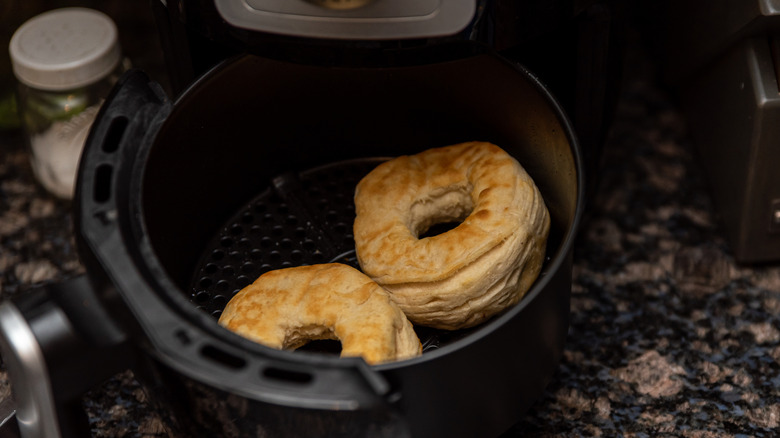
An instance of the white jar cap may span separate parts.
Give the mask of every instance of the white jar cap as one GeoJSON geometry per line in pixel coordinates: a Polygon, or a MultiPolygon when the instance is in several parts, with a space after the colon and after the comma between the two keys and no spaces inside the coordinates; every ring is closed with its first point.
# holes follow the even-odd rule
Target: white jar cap
{"type": "Polygon", "coordinates": [[[32,87],[47,90],[65,90],[87,85],[103,78],[115,69],[121,57],[116,26],[110,17],[98,11],[84,8],[62,8],[43,13],[25,22],[14,34],[10,42],[9,51],[15,76],[21,82],[32,87]]]}

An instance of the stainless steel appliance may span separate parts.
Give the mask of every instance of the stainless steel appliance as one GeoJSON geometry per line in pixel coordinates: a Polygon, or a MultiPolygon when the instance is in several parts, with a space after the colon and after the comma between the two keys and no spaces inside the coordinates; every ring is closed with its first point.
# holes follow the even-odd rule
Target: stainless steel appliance
{"type": "Polygon", "coordinates": [[[665,63],[668,80],[678,91],[700,161],[708,174],[711,192],[724,230],[737,261],[743,263],[765,263],[780,261],[780,173],[776,170],[780,162],[780,123],[779,51],[777,31],[780,25],[780,9],[775,2],[764,0],[751,1],[727,0],[715,2],[689,0],[672,4],[664,15],[665,63]]]}

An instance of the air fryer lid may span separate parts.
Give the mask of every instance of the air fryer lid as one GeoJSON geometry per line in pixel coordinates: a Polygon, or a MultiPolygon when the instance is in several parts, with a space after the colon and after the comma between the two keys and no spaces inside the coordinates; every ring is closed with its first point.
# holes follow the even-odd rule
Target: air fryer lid
{"type": "MultiPolygon", "coordinates": [[[[415,436],[494,436],[513,424],[541,393],[559,361],[568,324],[572,240],[580,212],[581,176],[578,150],[570,127],[553,99],[529,73],[493,55],[483,54],[449,62],[400,68],[359,69],[306,66],[247,56],[229,61],[200,79],[172,106],[161,103],[136,75],[125,79],[124,87],[102,113],[85,153],[80,173],[79,229],[89,270],[102,270],[118,292],[105,292],[106,302],[129,308],[124,323],[169,377],[166,383],[193,399],[207,391],[240,397],[249,403],[237,415],[260,421],[271,406],[327,412],[367,411],[385,413],[387,418],[402,418],[415,436]],[[345,188],[331,188],[328,177],[305,183],[311,176],[331,172],[354,180],[378,159],[470,140],[494,141],[519,160],[539,186],[552,217],[547,263],[538,281],[520,304],[463,336],[456,336],[415,359],[368,368],[361,359],[340,359],[331,355],[277,351],[255,344],[218,327],[213,315],[240,283],[217,286],[229,276],[246,281],[276,263],[297,263],[278,250],[298,239],[306,252],[313,233],[342,235],[339,245],[350,240],[351,224],[329,214],[336,204],[349,211],[350,199],[345,188]],[[270,206],[272,220],[290,221],[292,237],[279,236],[272,225],[258,248],[249,243],[255,221],[264,219],[270,206]],[[210,266],[216,247],[235,263],[210,266]],[[312,228],[302,225],[322,214],[325,219],[312,228]],[[222,277],[199,283],[204,271],[222,277]],[[277,199],[258,208],[259,195],[277,199]],[[309,204],[320,198],[323,212],[309,204]],[[225,289],[199,295],[211,286],[225,289]]],[[[338,249],[323,260],[350,258],[338,249]]]]}

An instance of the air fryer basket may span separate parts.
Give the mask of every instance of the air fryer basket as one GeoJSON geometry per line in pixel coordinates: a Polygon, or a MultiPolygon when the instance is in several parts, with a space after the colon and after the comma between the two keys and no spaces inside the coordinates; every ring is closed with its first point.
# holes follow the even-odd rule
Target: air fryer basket
{"type": "Polygon", "coordinates": [[[543,390],[559,362],[568,326],[572,242],[582,207],[583,179],[578,149],[571,127],[554,99],[529,72],[492,54],[479,53],[449,61],[393,68],[344,68],[298,65],[249,55],[227,61],[198,80],[172,105],[159,102],[159,96],[138,72],[128,76],[99,116],[83,157],[80,172],[77,221],[83,258],[104,303],[147,354],[138,367],[156,396],[168,399],[192,434],[241,436],[308,436],[388,436],[443,437],[496,436],[517,421],[543,390]],[[370,367],[359,359],[340,359],[334,354],[277,351],[255,344],[219,327],[214,320],[233,293],[267,270],[291,265],[336,261],[355,265],[351,232],[353,185],[382,159],[470,140],[495,142],[519,160],[539,186],[552,218],[546,263],[538,280],[521,303],[473,330],[449,333],[420,329],[426,348],[420,358],[370,367]]]}
{"type": "MultiPolygon", "coordinates": [[[[271,270],[306,264],[342,262],[360,270],[355,254],[352,226],[355,216],[353,197],[358,181],[383,160],[375,158],[364,158],[333,163],[298,173],[288,173],[274,178],[270,187],[244,206],[224,224],[206,246],[198,263],[188,289],[191,293],[190,299],[197,307],[217,319],[230,298],[260,275],[271,270]]],[[[448,331],[418,326],[416,330],[426,352],[440,347],[442,343],[462,338],[474,330],[448,331]]],[[[340,350],[336,342],[317,341],[304,346],[303,350],[336,353],[340,350]]],[[[450,229],[454,224],[441,224],[428,231],[427,236],[450,229]]]]}

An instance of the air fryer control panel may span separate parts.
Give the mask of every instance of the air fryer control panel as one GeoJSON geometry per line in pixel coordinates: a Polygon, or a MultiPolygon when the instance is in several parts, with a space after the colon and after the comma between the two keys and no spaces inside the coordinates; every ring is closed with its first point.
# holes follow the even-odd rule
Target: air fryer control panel
{"type": "Polygon", "coordinates": [[[288,35],[322,38],[356,39],[377,40],[437,37],[457,34],[471,22],[477,9],[477,0],[248,0],[214,0],[221,17],[232,26],[257,31],[288,35]]]}

